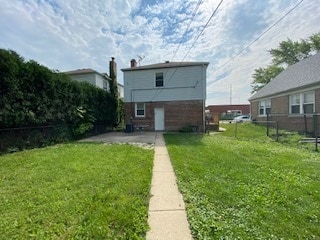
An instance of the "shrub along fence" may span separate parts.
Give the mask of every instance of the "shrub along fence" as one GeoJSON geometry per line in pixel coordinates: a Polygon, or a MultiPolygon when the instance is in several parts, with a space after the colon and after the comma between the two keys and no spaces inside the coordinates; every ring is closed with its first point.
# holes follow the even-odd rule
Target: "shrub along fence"
{"type": "Polygon", "coordinates": [[[46,145],[52,142],[59,142],[67,140],[79,138],[97,129],[102,125],[104,129],[117,123],[117,99],[111,94],[87,83],[81,83],[73,81],[67,75],[50,70],[32,60],[26,61],[13,51],[9,50],[0,49],[0,141],[1,143],[0,150],[11,148],[22,148],[46,145]]]}

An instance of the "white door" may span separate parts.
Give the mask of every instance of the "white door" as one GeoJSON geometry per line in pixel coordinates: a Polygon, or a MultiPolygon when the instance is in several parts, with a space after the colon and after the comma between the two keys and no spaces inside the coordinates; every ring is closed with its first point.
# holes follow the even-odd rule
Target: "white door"
{"type": "Polygon", "coordinates": [[[164,109],[162,108],[155,108],[154,111],[155,127],[155,131],[163,131],[165,130],[164,121],[164,109]]]}

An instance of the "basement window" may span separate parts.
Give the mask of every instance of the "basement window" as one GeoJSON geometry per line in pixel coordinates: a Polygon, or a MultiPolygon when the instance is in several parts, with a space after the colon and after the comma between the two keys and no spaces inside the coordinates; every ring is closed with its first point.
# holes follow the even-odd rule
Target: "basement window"
{"type": "Polygon", "coordinates": [[[155,76],[155,87],[163,87],[164,85],[164,79],[163,72],[158,72],[160,73],[156,73],[155,76]]]}
{"type": "Polygon", "coordinates": [[[138,117],[145,117],[145,103],[136,103],[135,106],[135,116],[138,117]]]}

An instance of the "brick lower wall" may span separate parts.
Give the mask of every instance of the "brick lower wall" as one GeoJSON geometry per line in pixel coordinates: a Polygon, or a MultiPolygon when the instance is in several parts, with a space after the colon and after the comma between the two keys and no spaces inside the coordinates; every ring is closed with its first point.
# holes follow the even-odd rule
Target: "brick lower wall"
{"type": "MultiPolygon", "coordinates": [[[[270,121],[277,121],[280,129],[286,129],[286,130],[303,132],[314,133],[314,120],[312,114],[304,116],[305,115],[289,115],[289,96],[275,97],[271,99],[271,108],[270,121]]],[[[253,120],[262,121],[266,121],[268,117],[264,116],[259,116],[259,102],[258,101],[254,102],[251,102],[251,111],[253,120]]],[[[320,89],[315,89],[315,112],[319,114],[320,112],[320,105],[319,101],[320,97],[320,89]]],[[[320,117],[319,115],[317,122],[318,133],[320,129],[320,117]]]]}
{"type": "Polygon", "coordinates": [[[154,108],[164,108],[164,119],[165,131],[178,131],[182,128],[186,126],[197,126],[199,131],[204,131],[204,125],[203,115],[204,117],[203,101],[191,100],[192,101],[157,102],[153,102],[145,103],[145,117],[141,118],[139,117],[135,117],[135,103],[125,103],[125,118],[126,124],[132,124],[136,126],[143,125],[148,126],[144,129],[147,131],[154,131],[155,129],[154,108]]]}

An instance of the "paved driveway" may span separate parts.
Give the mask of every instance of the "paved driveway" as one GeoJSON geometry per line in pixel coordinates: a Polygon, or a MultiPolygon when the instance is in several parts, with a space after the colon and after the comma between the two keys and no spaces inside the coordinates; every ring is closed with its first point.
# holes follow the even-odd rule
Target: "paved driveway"
{"type": "Polygon", "coordinates": [[[155,139],[157,134],[161,134],[163,133],[151,132],[136,132],[132,133],[116,132],[111,132],[103,134],[84,139],[80,140],[80,142],[94,142],[115,143],[142,143],[155,145],[155,139]]]}

